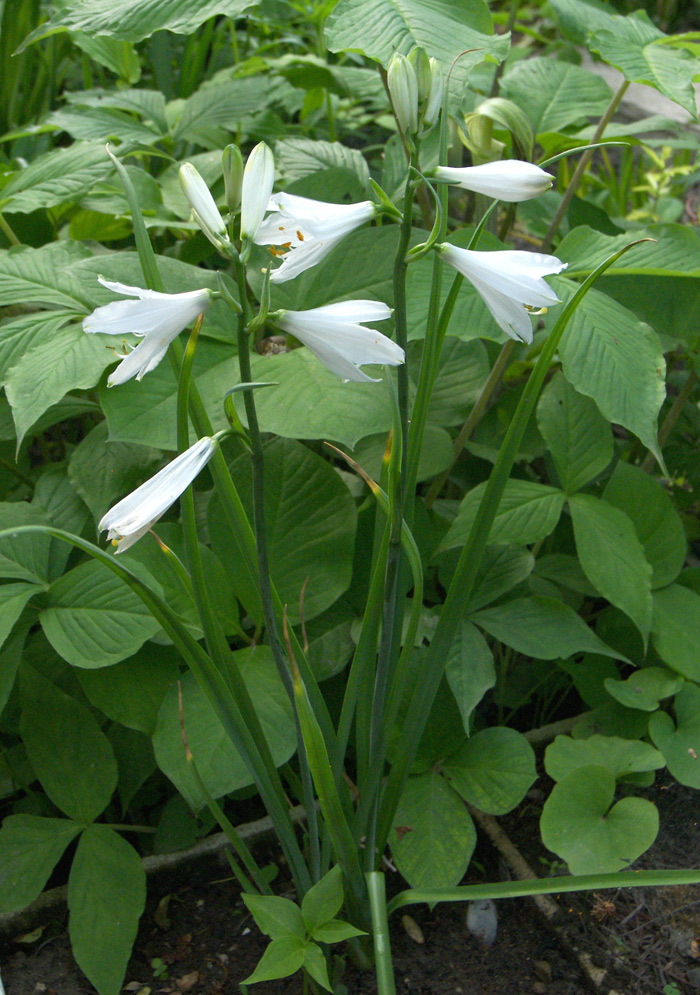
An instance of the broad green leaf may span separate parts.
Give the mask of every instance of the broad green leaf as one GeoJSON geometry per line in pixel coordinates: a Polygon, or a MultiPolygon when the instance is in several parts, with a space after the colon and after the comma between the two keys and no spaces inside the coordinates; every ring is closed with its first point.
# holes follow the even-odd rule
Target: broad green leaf
{"type": "MultiPolygon", "coordinates": [[[[68,104],[74,106],[88,106],[98,108],[106,107],[120,109],[131,113],[146,121],[152,121],[159,133],[165,133],[168,129],[165,97],[159,90],[143,88],[108,89],[97,88],[90,90],[67,91],[64,96],[68,104]]],[[[131,46],[120,46],[124,49],[131,46]]]]}
{"type": "Polygon", "coordinates": [[[68,465],[68,473],[72,483],[89,508],[97,522],[114,503],[131,492],[157,469],[158,464],[162,461],[162,453],[152,448],[108,440],[107,422],[99,422],[81,441],[72,452],[68,465]]]}
{"type": "MultiPolygon", "coordinates": [[[[81,533],[89,518],[88,510],[68,478],[65,463],[55,464],[43,468],[43,472],[36,482],[32,503],[36,507],[43,509],[48,513],[53,524],[57,527],[77,534],[81,533]]],[[[53,565],[57,548],[61,549],[67,559],[70,552],[68,544],[55,539],[51,559],[53,565]]]]}
{"type": "Polygon", "coordinates": [[[632,431],[655,455],[659,454],[656,426],[658,412],[665,398],[665,362],[658,338],[652,330],[610,297],[594,289],[584,298],[567,326],[559,350],[566,379],[580,393],[593,398],[602,414],[611,422],[620,424],[632,431]]]}
{"type": "Polygon", "coordinates": [[[603,496],[605,501],[621,510],[632,520],[639,539],[643,545],[646,558],[652,567],[652,588],[665,587],[677,578],[685,561],[687,542],[683,525],[670,497],[657,480],[635,466],[620,460],[605,488],[603,496]]]}
{"type": "Polygon", "coordinates": [[[97,669],[80,669],[76,672],[78,679],[90,702],[110,718],[124,726],[151,735],[155,728],[158,711],[168,687],[178,679],[179,671],[177,659],[172,649],[145,644],[135,656],[109,667],[97,669]]]}
{"type": "MultiPolygon", "coordinates": [[[[614,262],[603,277],[603,284],[612,277],[659,276],[667,280],[671,277],[700,277],[700,245],[697,238],[690,229],[679,224],[654,224],[635,232],[635,238],[653,238],[655,243],[645,243],[635,246],[614,262]]],[[[557,255],[568,264],[567,275],[579,278],[587,276],[611,255],[630,243],[629,233],[612,236],[593,230],[586,226],[580,226],[569,232],[558,246],[557,255]]]]}
{"type": "Polygon", "coordinates": [[[165,30],[181,34],[191,34],[212,16],[221,15],[235,18],[254,5],[254,0],[170,0],[165,4],[160,0],[122,0],[117,9],[111,0],[77,0],[58,9],[51,20],[43,24],[24,40],[22,49],[32,42],[63,29],[79,30],[91,35],[105,35],[122,40],[136,42],[149,37],[156,31],[165,30]]]}
{"type": "MultiPolygon", "coordinates": [[[[448,335],[444,340],[428,413],[428,422],[440,427],[460,425],[465,421],[481,391],[490,371],[490,365],[485,346],[478,340],[465,341],[448,335]]],[[[408,355],[409,369],[414,370],[417,377],[422,353],[422,343],[414,342],[409,346],[408,355]]]]}
{"type": "Polygon", "coordinates": [[[38,897],[68,845],[81,831],[82,826],[65,819],[43,818],[36,815],[9,815],[4,821],[0,833],[0,913],[5,914],[23,909],[38,897]]]}
{"type": "Polygon", "coordinates": [[[70,324],[27,351],[7,373],[5,386],[6,394],[12,408],[19,448],[26,433],[45,411],[74,389],[95,387],[105,368],[115,361],[106,336],[84,334],[81,324],[70,324]]]}
{"type": "MultiPolygon", "coordinates": [[[[55,111],[46,118],[46,123],[53,125],[57,130],[65,131],[77,140],[106,142],[112,140],[149,146],[153,145],[163,137],[157,130],[137,120],[132,116],[115,108],[87,108],[75,107],[55,111]]],[[[94,187],[91,194],[94,196],[94,187]]]]}
{"type": "Polygon", "coordinates": [[[61,691],[28,663],[24,663],[21,670],[21,692],[22,704],[21,735],[36,775],[46,793],[55,805],[76,821],[89,824],[106,808],[117,785],[117,764],[111,747],[92,713],[80,702],[61,691]]]}
{"type": "Polygon", "coordinates": [[[392,854],[398,868],[411,887],[446,888],[456,885],[464,876],[476,843],[476,832],[470,816],[460,798],[437,772],[431,771],[409,778],[405,784],[394,820],[390,838],[392,854]]]}
{"type": "Polygon", "coordinates": [[[617,680],[619,676],[618,665],[608,658],[603,657],[597,654],[584,654],[581,659],[558,660],[558,666],[571,676],[577,691],[584,703],[593,709],[610,704],[610,697],[604,686],[605,679],[617,680]]]}
{"type": "Polygon", "coordinates": [[[686,587],[678,584],[674,584],[654,593],[653,600],[652,640],[657,653],[671,669],[694,681],[700,681],[700,595],[686,587]]]}
{"type": "Polygon", "coordinates": [[[651,625],[652,608],[651,593],[651,567],[645,557],[643,547],[638,538],[632,522],[625,513],[604,501],[589,495],[575,494],[569,500],[578,557],[585,574],[601,595],[624,612],[635,623],[646,643],[651,625]]]}
{"type": "Polygon", "coordinates": [[[554,553],[539,557],[533,567],[535,574],[566,589],[580,593],[590,597],[597,597],[598,593],[588,580],[582,570],[577,558],[572,555],[561,553],[554,553]]]}
{"type": "MultiPolygon", "coordinates": [[[[157,769],[150,736],[114,722],[106,731],[118,764],[119,776],[117,787],[123,815],[127,813],[135,795],[157,769]]],[[[85,671],[81,673],[92,673],[85,671]]]]}
{"type": "Polygon", "coordinates": [[[589,116],[602,116],[612,98],[612,91],[606,82],[596,74],[571,63],[543,57],[516,61],[502,79],[500,92],[521,107],[527,114],[536,135],[546,132],[559,132],[569,126],[587,120],[589,116]]]}
{"type": "Polygon", "coordinates": [[[335,943],[343,941],[359,935],[366,935],[366,933],[341,920],[333,919],[315,928],[313,932],[313,938],[319,942],[326,943],[335,943]]]}
{"type": "Polygon", "coordinates": [[[658,711],[651,718],[649,724],[649,733],[654,744],[663,754],[670,772],[680,783],[693,788],[700,788],[700,689],[694,684],[686,683],[675,698],[676,724],[666,712],[658,711]]]}
{"type": "Polygon", "coordinates": [[[494,36],[490,15],[485,3],[475,0],[468,5],[456,5],[450,0],[375,0],[340,0],[328,18],[326,32],[328,48],[334,52],[349,50],[358,51],[386,67],[395,51],[406,55],[416,46],[422,46],[429,56],[436,58],[445,74],[459,56],[469,53],[456,62],[452,76],[454,91],[461,93],[472,68],[489,56],[499,62],[506,57],[509,45],[509,36],[494,36]]]}
{"type": "Polygon", "coordinates": [[[369,189],[369,170],[363,155],[359,149],[351,149],[338,142],[315,141],[307,138],[288,138],[277,142],[275,146],[275,162],[276,168],[283,179],[285,185],[306,176],[331,168],[343,168],[355,173],[364,189],[369,189]]]}
{"type": "Polygon", "coordinates": [[[555,781],[560,781],[573,770],[590,765],[598,765],[604,767],[617,778],[636,772],[651,771],[662,768],[666,763],[660,752],[644,742],[610,736],[593,735],[585,739],[573,739],[568,736],[560,735],[546,748],[544,761],[547,774],[555,781]]]}
{"type": "MultiPolygon", "coordinates": [[[[185,730],[199,775],[211,796],[217,798],[252,784],[253,778],[235,749],[208,701],[190,673],[181,679],[185,730]]],[[[289,760],[296,748],[296,737],[290,701],[276,670],[269,647],[261,645],[252,650],[242,650],[234,654],[262,725],[275,763],[279,766],[289,760]]],[[[153,737],[154,748],[159,767],[174,783],[192,809],[199,810],[205,803],[185,755],[180,725],[177,687],[171,685],[164,698],[159,712],[153,737]]]]}
{"type": "Polygon", "coordinates": [[[535,596],[519,599],[478,611],[471,616],[471,620],[501,642],[528,656],[545,660],[568,657],[577,652],[587,651],[620,659],[621,654],[607,646],[572,609],[562,602],[546,597],[535,596]]]}
{"type": "Polygon", "coordinates": [[[307,892],[302,901],[301,910],[305,927],[308,933],[313,933],[316,928],[334,918],[341,908],[343,903],[343,889],[342,872],[340,865],[336,865],[307,892]]]}
{"type": "Polygon", "coordinates": [[[306,945],[303,940],[295,936],[285,936],[271,941],[266,949],[252,974],[246,978],[243,984],[250,985],[264,981],[286,977],[295,973],[301,968],[305,958],[306,945]]]}
{"type": "Polygon", "coordinates": [[[0,322],[0,383],[5,384],[9,370],[18,363],[26,352],[53,340],[74,317],[74,313],[66,310],[29,312],[0,322]]]}
{"type": "Polygon", "coordinates": [[[613,458],[613,441],[611,427],[598,410],[594,402],[576,391],[559,372],[550,382],[542,394],[537,409],[538,427],[550,450],[563,490],[568,494],[575,492],[593,479],[606,468],[613,458]]]}
{"type": "Polygon", "coordinates": [[[623,681],[607,678],[604,682],[605,690],[620,703],[628,708],[634,708],[650,712],[656,711],[663,699],[676,694],[682,688],[684,679],[661,667],[646,667],[640,670],[636,671],[623,681]]]}
{"type": "MultiPolygon", "coordinates": [[[[169,362],[164,361],[140,382],[132,381],[112,389],[104,386],[99,389],[100,403],[107,421],[110,440],[176,451],[176,406],[177,384],[169,362]]],[[[197,348],[194,370],[194,378],[216,432],[228,426],[223,411],[222,399],[226,392],[238,379],[238,365],[230,345],[222,342],[207,341],[200,338],[197,348]]]]}
{"type": "Polygon", "coordinates": [[[268,87],[266,77],[256,76],[232,79],[219,77],[206,82],[184,102],[181,114],[173,130],[173,141],[186,139],[191,141],[206,128],[222,128],[235,133],[243,119],[257,112],[264,106],[268,87]]]}
{"type": "MultiPolygon", "coordinates": [[[[527,579],[533,571],[535,560],[531,552],[523,547],[505,546],[488,546],[482,559],[468,604],[469,610],[475,611],[491,603],[527,579]]],[[[448,587],[449,583],[443,586],[448,587]]]]}
{"type": "Polygon", "coordinates": [[[65,149],[58,148],[43,154],[17,173],[1,191],[0,202],[2,209],[8,212],[27,213],[40,209],[78,201],[97,182],[107,177],[115,169],[102,142],[79,142],[65,149]]]}
{"type": "Polygon", "coordinates": [[[241,898],[253,917],[259,929],[273,940],[292,935],[304,941],[306,934],[305,924],[299,906],[289,899],[272,895],[242,894],[241,898]]]}
{"type": "Polygon", "coordinates": [[[139,57],[133,45],[107,37],[95,38],[81,31],[73,31],[69,33],[72,42],[76,45],[94,61],[109,69],[123,81],[133,85],[138,82],[141,76],[141,66],[139,57]]]}
{"type": "Polygon", "coordinates": [[[159,631],[160,626],[142,602],[121,579],[97,561],[91,560],[80,565],[61,577],[51,585],[46,605],[40,613],[39,620],[48,639],[61,656],[74,666],[88,668],[98,668],[112,665],[133,655],[144,642],[159,631]]]}
{"type": "MultiPolygon", "coordinates": [[[[277,383],[274,387],[256,391],[256,402],[261,430],[289,438],[330,440],[352,449],[360,438],[390,429],[391,411],[386,385],[381,383],[345,383],[325,368],[307,348],[299,348],[286,354],[252,357],[252,375],[255,381],[277,383]]],[[[369,375],[382,377],[382,369],[365,366],[369,375]]],[[[226,390],[238,380],[237,372],[227,385],[226,390]]],[[[244,419],[243,405],[237,401],[239,413],[244,419]]]]}
{"type": "Polygon", "coordinates": [[[102,995],[119,995],[137,931],[139,919],[145,907],[146,893],[146,878],[139,855],[128,842],[106,826],[94,825],[87,828],[81,837],[72,865],[68,884],[69,928],[72,950],[78,965],[102,995]]]}
{"type": "Polygon", "coordinates": [[[303,965],[306,971],[311,977],[315,981],[323,988],[333,994],[334,989],[331,986],[328,974],[326,959],[322,949],[315,943],[311,942],[306,945],[304,952],[304,960],[303,965]]]}
{"type": "MultiPolygon", "coordinates": [[[[300,621],[300,593],[305,586],[303,616],[309,620],[327,609],[348,587],[351,579],[356,523],[355,503],[343,481],[328,463],[302,445],[291,440],[277,439],[265,445],[266,494],[264,511],[268,538],[271,573],[292,624],[300,621]]],[[[210,533],[217,537],[217,553],[224,563],[235,564],[234,542],[225,520],[220,503],[215,497],[209,507],[210,533]]],[[[252,522],[254,506],[251,460],[245,455],[232,464],[232,473],[242,501],[252,522]]]]}
{"type": "MultiPolygon", "coordinates": [[[[42,591],[43,587],[33,584],[19,582],[0,585],[0,647],[4,644],[25,607],[34,595],[42,591]]],[[[2,700],[0,696],[0,713],[2,710],[2,700]]],[[[2,682],[0,678],[0,687],[2,682]]]]}
{"type": "Polygon", "coordinates": [[[471,715],[484,696],[497,683],[493,655],[487,643],[476,627],[468,622],[463,622],[451,646],[447,661],[445,675],[460,712],[465,731],[469,735],[471,715]]]}
{"type": "Polygon", "coordinates": [[[546,847],[565,860],[573,875],[613,873],[624,869],[651,846],[658,832],[658,811],[652,803],[644,799],[627,797],[613,805],[615,789],[615,777],[607,768],[599,765],[589,765],[574,770],[557,783],[544,806],[540,822],[542,840],[546,847]]]}
{"type": "MultiPolygon", "coordinates": [[[[51,545],[51,540],[48,536],[37,533],[18,536],[10,536],[0,540],[0,577],[28,581],[46,588],[51,575],[49,564],[51,545]]],[[[43,509],[22,502],[0,503],[0,531],[28,525],[51,525],[50,519],[43,509]]]]}
{"type": "Polygon", "coordinates": [[[62,240],[51,242],[40,248],[19,247],[11,250],[0,250],[0,306],[15,305],[19,299],[28,304],[44,304],[74,312],[87,313],[90,307],[80,280],[72,275],[71,266],[90,255],[89,251],[78,243],[62,240]]]}
{"type": "MultiPolygon", "coordinates": [[[[521,544],[534,543],[550,534],[557,524],[566,499],[562,490],[533,482],[510,478],[507,483],[489,537],[490,542],[502,544],[521,544]]],[[[443,549],[465,545],[488,482],[484,482],[471,489],[462,502],[456,517],[442,544],[443,549]]]]}
{"type": "Polygon", "coordinates": [[[504,814],[512,810],[523,798],[536,779],[535,758],[533,749],[521,733],[507,727],[493,727],[482,730],[467,740],[461,748],[444,762],[443,771],[449,782],[462,798],[483,812],[496,815],[504,814]]]}

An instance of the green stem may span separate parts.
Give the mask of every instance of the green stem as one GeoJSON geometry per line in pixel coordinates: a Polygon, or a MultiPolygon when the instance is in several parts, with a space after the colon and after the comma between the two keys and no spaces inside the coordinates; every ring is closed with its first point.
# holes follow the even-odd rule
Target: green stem
{"type": "MultiPolygon", "coordinates": [[[[697,372],[693,369],[688,376],[666,416],[659,431],[658,439],[659,449],[661,450],[682,412],[698,381],[697,372]]],[[[646,472],[651,472],[655,462],[655,456],[649,451],[640,467],[646,472]]]]}
{"type": "MultiPolygon", "coordinates": [[[[582,178],[593,156],[593,149],[589,149],[582,154],[579,161],[548,230],[541,245],[541,252],[548,252],[551,247],[553,239],[580,184],[582,178]]],[[[607,126],[610,122],[630,84],[628,80],[624,80],[615,94],[601,119],[591,140],[592,145],[598,143],[607,126]]]]}
{"type": "Polygon", "coordinates": [[[366,873],[366,878],[369,896],[372,921],[372,930],[378,995],[396,995],[396,991],[391,954],[390,940],[384,875],[377,871],[366,873]]]}
{"type": "Polygon", "coordinates": [[[1,457],[0,458],[0,465],[9,472],[24,483],[33,491],[35,487],[35,481],[21,470],[17,465],[1,457]]]}
{"type": "MultiPolygon", "coordinates": [[[[264,618],[268,641],[280,678],[294,708],[297,737],[297,742],[310,847],[312,880],[316,882],[321,878],[320,844],[317,814],[312,780],[304,740],[295,706],[294,684],[279,634],[272,592],[265,515],[264,456],[262,438],[258,421],[253,390],[244,390],[244,401],[252,452],[254,525],[259,569],[258,573],[264,618]]],[[[241,380],[244,384],[252,382],[249,341],[247,326],[247,293],[245,265],[238,259],[235,266],[240,301],[242,310],[238,317],[237,338],[241,380]]]]}
{"type": "Polygon", "coordinates": [[[1,212],[0,213],[0,229],[5,235],[11,244],[17,246],[21,244],[20,240],[16,235],[11,227],[1,212]]]}
{"type": "Polygon", "coordinates": [[[515,345],[514,340],[509,340],[503,346],[487,380],[472,410],[453,443],[454,458],[449,467],[434,479],[426,495],[425,503],[427,510],[431,507],[449,476],[465,445],[485,413],[490,400],[501,381],[508,364],[515,345]]]}
{"type": "Polygon", "coordinates": [[[473,589],[476,577],[496,514],[531,415],[566,326],[582,299],[598,277],[627,250],[640,242],[633,242],[604,261],[585,281],[566,305],[544,344],[510,424],[480,504],[467,541],[460,556],[423,666],[421,679],[412,697],[402,731],[401,745],[389,775],[383,797],[377,843],[379,851],[383,851],[405,781],[417,750],[443,674],[450,648],[473,589]]]}
{"type": "Polygon", "coordinates": [[[605,874],[557,877],[552,879],[534,879],[461,886],[450,889],[413,889],[401,892],[390,901],[387,908],[388,915],[405,906],[424,903],[432,904],[444,901],[465,901],[508,898],[634,887],[662,887],[696,884],[700,883],[700,870],[670,869],[672,870],[630,871],[605,874]]]}

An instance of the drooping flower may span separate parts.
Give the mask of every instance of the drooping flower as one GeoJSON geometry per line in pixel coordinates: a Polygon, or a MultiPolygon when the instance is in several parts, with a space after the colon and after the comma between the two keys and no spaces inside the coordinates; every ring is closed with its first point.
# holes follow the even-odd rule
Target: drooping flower
{"type": "Polygon", "coordinates": [[[276,193],[270,198],[267,209],[271,212],[257,231],[254,241],[262,245],[279,246],[288,252],[273,250],[275,255],[284,255],[283,264],[270,275],[271,282],[280,283],[292,279],[305,270],[315,265],[349,233],[377,215],[378,207],[369,201],[347,205],[328,203],[285,193],[276,193]]]}
{"type": "Polygon", "coordinates": [[[487,252],[464,249],[446,243],[437,247],[444,259],[470,281],[479,293],[498,325],[512,338],[528,343],[532,341],[533,335],[532,324],[526,306],[545,307],[558,302],[558,297],[542,277],[560,273],[568,265],[554,256],[515,250],[487,252]]]}
{"type": "Polygon", "coordinates": [[[133,334],[143,339],[135,348],[124,355],[120,364],[108,379],[108,386],[123,384],[134,376],[139,380],[158,365],[171,343],[179,333],[205,311],[213,297],[212,291],[204,289],[176,294],[168,294],[126,285],[99,277],[99,282],[109,290],[138,299],[125,301],[115,301],[98,308],[83,321],[84,332],[114,335],[133,334]]]}
{"type": "Polygon", "coordinates": [[[190,205],[194,218],[202,231],[212,244],[219,248],[230,241],[225,224],[212,195],[206,183],[192,163],[186,162],[180,167],[179,178],[182,189],[190,205]]]}
{"type": "Polygon", "coordinates": [[[274,175],[275,171],[273,154],[266,143],[262,142],[255,146],[248,157],[243,175],[241,197],[241,238],[257,241],[256,237],[266,211],[274,183],[274,175]]]}
{"type": "Polygon", "coordinates": [[[404,351],[393,341],[381,333],[365,326],[360,322],[371,322],[383,320],[391,316],[391,310],[386,304],[371,300],[350,300],[303,311],[280,310],[274,317],[283,330],[293,335],[309,348],[326,367],[345,381],[374,381],[358,367],[365,364],[401,365],[405,360],[404,351]]]}
{"type": "Polygon", "coordinates": [[[216,438],[204,437],[180,455],[134,491],[115,505],[104,515],[99,524],[99,531],[108,530],[108,538],[117,548],[117,553],[125,551],[147,533],[196,477],[210,459],[218,444],[216,438]]]}
{"type": "Polygon", "coordinates": [[[434,174],[437,179],[455,184],[464,189],[507,202],[519,202],[539,196],[547,191],[552,185],[553,177],[548,173],[532,163],[516,160],[502,160],[470,167],[456,168],[444,166],[436,167],[434,174]]]}

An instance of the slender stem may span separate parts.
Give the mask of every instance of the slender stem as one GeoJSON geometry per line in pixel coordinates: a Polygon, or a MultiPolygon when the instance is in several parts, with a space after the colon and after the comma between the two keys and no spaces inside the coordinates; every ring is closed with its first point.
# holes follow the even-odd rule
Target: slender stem
{"type": "Polygon", "coordinates": [[[10,243],[17,246],[21,244],[20,240],[16,235],[11,227],[1,212],[0,213],[0,229],[5,235],[10,243]]]}
{"type": "Polygon", "coordinates": [[[35,481],[21,470],[18,466],[10,461],[0,457],[0,466],[1,466],[28,486],[33,491],[35,487],[35,481]]]}
{"type": "Polygon", "coordinates": [[[544,344],[509,426],[480,504],[467,541],[461,552],[422,670],[421,680],[411,699],[403,727],[401,744],[388,778],[382,798],[382,808],[377,836],[377,848],[383,851],[405,781],[417,750],[442,677],[451,645],[472,591],[497,511],[530,418],[534,410],[549,368],[568,323],[582,299],[599,276],[618,258],[639,241],[635,241],[606,259],[584,282],[565,306],[544,344]]]}
{"type": "MultiPolygon", "coordinates": [[[[369,756],[383,736],[384,708],[387,689],[396,660],[403,615],[399,610],[400,593],[403,589],[401,582],[401,541],[408,446],[408,365],[404,363],[397,368],[397,394],[391,456],[389,466],[389,541],[387,554],[382,617],[382,632],[375,681],[371,715],[369,756]]],[[[394,266],[394,307],[397,344],[405,351],[407,347],[407,316],[406,293],[407,254],[410,243],[415,188],[409,174],[404,197],[402,222],[394,266]]],[[[366,848],[365,852],[367,868],[372,870],[375,861],[374,840],[376,830],[377,798],[375,800],[366,833],[366,848]]]]}
{"type": "Polygon", "coordinates": [[[671,869],[667,870],[651,870],[627,871],[594,875],[568,876],[544,879],[532,879],[461,886],[450,889],[413,889],[399,893],[388,904],[387,911],[390,916],[395,911],[408,905],[426,903],[430,904],[442,901],[469,901],[488,898],[493,899],[507,898],[633,887],[653,887],[700,883],[700,870],[671,869]]]}
{"type": "Polygon", "coordinates": [[[378,995],[396,995],[396,991],[391,954],[384,874],[377,871],[366,873],[366,878],[369,896],[372,921],[372,927],[378,995]]]}
{"type": "MultiPolygon", "coordinates": [[[[587,168],[593,156],[593,150],[586,150],[581,157],[543,241],[541,248],[543,252],[548,252],[551,247],[552,241],[587,168]]],[[[610,122],[630,84],[628,80],[624,80],[614,96],[602,117],[591,140],[591,145],[599,142],[607,126],[610,122]]]]}
{"type": "Polygon", "coordinates": [[[514,340],[509,340],[503,346],[487,380],[472,410],[453,443],[454,458],[449,467],[434,479],[426,495],[425,502],[427,510],[431,507],[449,476],[466,443],[485,414],[489,402],[501,381],[508,364],[515,345],[514,340]]]}
{"type": "MultiPolygon", "coordinates": [[[[666,416],[659,431],[658,439],[659,449],[662,449],[682,412],[698,381],[697,372],[693,369],[688,376],[666,416]]],[[[646,472],[651,472],[655,462],[654,453],[648,452],[640,467],[646,472]]]]}
{"type": "MultiPolygon", "coordinates": [[[[253,390],[245,390],[244,401],[252,450],[254,525],[259,569],[259,583],[265,624],[268,641],[280,678],[289,696],[294,711],[300,767],[311,857],[311,875],[314,882],[320,880],[321,874],[319,828],[312,778],[303,737],[295,704],[294,684],[278,629],[270,576],[269,554],[265,518],[264,455],[253,390]]],[[[237,260],[235,266],[241,310],[238,320],[237,340],[240,371],[242,382],[252,382],[249,339],[247,327],[247,291],[245,265],[237,260]]]]}

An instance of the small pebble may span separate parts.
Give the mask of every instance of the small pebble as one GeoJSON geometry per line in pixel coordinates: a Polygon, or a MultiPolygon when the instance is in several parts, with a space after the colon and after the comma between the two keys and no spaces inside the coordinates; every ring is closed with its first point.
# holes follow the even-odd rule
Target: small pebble
{"type": "Polygon", "coordinates": [[[497,915],[495,903],[489,899],[483,899],[470,902],[468,908],[466,923],[468,931],[487,946],[491,946],[495,941],[497,933],[497,915]]]}
{"type": "Polygon", "coordinates": [[[552,979],[552,969],[550,963],[545,960],[535,960],[533,964],[534,973],[540,982],[549,983],[552,979]]]}
{"type": "Polygon", "coordinates": [[[532,991],[535,995],[544,995],[547,991],[547,986],[542,982],[533,982],[532,991]]]}

